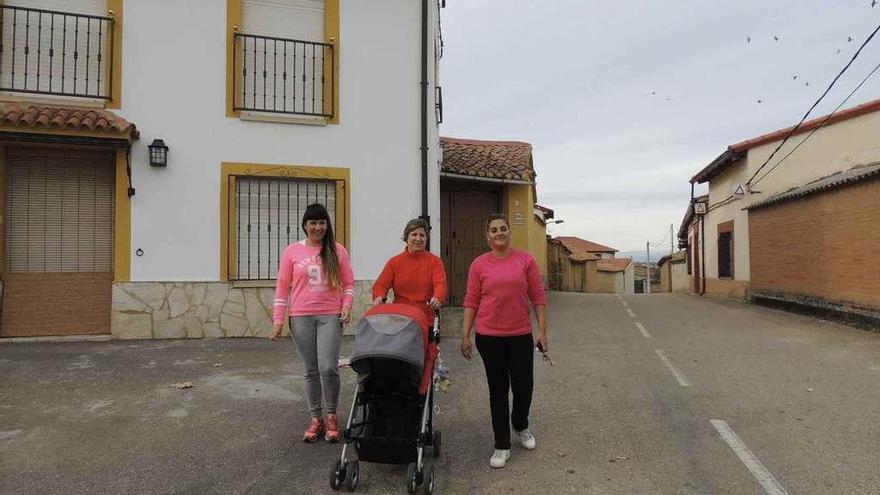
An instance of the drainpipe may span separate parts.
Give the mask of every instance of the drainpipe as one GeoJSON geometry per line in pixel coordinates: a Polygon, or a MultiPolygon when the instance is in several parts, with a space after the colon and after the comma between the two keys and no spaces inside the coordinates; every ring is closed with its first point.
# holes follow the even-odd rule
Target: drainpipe
{"type": "Polygon", "coordinates": [[[701,279],[700,295],[705,294],[706,288],[705,261],[705,216],[700,217],[701,234],[700,241],[701,259],[700,257],[701,265],[701,279]]]}
{"type": "MultiPolygon", "coordinates": [[[[430,227],[431,224],[430,217],[428,210],[428,126],[427,122],[428,110],[428,0],[422,0],[421,21],[421,49],[422,53],[421,62],[421,171],[421,213],[420,218],[426,221],[430,227]]],[[[430,250],[430,236],[427,241],[426,249],[430,250]]]]}

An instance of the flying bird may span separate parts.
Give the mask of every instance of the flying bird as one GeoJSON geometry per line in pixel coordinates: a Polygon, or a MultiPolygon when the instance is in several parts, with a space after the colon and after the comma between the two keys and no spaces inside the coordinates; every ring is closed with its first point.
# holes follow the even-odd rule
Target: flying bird
{"type": "Polygon", "coordinates": [[[872,0],[871,5],[872,8],[878,3],[877,0],[872,0]]]}
{"type": "Polygon", "coordinates": [[[850,42],[852,41],[852,38],[850,37],[848,37],[847,41],[850,42]]]}
{"type": "Polygon", "coordinates": [[[794,74],[796,75],[793,75],[793,80],[797,80],[798,76],[799,75],[794,74]]]}
{"type": "Polygon", "coordinates": [[[836,54],[840,54],[841,52],[840,48],[839,50],[838,48],[836,51],[836,54]]]}
{"type": "Polygon", "coordinates": [[[777,41],[779,41],[779,37],[778,36],[774,36],[774,40],[777,41]]]}
{"type": "Polygon", "coordinates": [[[809,86],[811,84],[807,81],[805,84],[805,86],[809,86]]]}
{"type": "Polygon", "coordinates": [[[758,98],[757,103],[761,104],[763,102],[761,101],[763,100],[759,99],[758,98]]]}
{"type": "Polygon", "coordinates": [[[751,39],[750,37],[747,37],[747,43],[750,43],[751,39]]]}

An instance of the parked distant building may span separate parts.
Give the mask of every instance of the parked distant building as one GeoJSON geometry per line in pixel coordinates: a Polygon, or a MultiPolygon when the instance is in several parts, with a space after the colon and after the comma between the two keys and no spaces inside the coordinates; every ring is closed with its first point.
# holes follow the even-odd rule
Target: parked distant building
{"type": "Polygon", "coordinates": [[[550,287],[555,290],[578,292],[617,293],[632,294],[634,290],[633,264],[631,258],[615,258],[616,249],[575,237],[562,236],[552,239],[548,246],[548,268],[550,272],[550,287]]]}
{"type": "Polygon", "coordinates": [[[700,221],[690,221],[687,243],[692,254],[698,249],[706,270],[699,274],[705,283],[701,290],[708,294],[738,298],[760,298],[842,311],[880,319],[880,260],[877,255],[880,242],[880,151],[877,138],[880,127],[880,99],[829,115],[810,120],[800,126],[790,141],[768,162],[768,158],[794,128],[787,128],[732,145],[691,179],[692,183],[709,183],[708,212],[700,221]],[[786,158],[796,145],[799,149],[786,158]]]}
{"type": "Polygon", "coordinates": [[[689,289],[690,279],[687,269],[687,255],[686,251],[679,251],[669,255],[663,256],[658,262],[658,270],[660,279],[659,290],[663,292],[680,292],[687,293],[689,289]]]}

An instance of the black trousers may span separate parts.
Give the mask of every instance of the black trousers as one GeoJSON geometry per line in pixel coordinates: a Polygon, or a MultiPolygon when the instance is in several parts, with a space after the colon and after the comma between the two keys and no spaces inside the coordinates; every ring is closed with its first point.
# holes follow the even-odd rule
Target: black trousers
{"type": "Polygon", "coordinates": [[[484,363],[490,398],[490,408],[496,449],[511,449],[510,424],[518,431],[528,428],[528,419],[533,390],[534,344],[532,334],[510,337],[487,336],[477,333],[475,339],[476,347],[484,363]],[[513,399],[512,410],[509,405],[509,395],[512,388],[513,399]]]}

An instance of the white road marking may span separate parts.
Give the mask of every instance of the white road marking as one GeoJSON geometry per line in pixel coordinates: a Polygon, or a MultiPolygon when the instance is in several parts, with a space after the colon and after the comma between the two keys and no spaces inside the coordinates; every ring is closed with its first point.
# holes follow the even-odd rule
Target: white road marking
{"type": "Polygon", "coordinates": [[[630,317],[636,318],[635,317],[635,315],[631,308],[627,308],[626,310],[630,317]]]}
{"type": "Polygon", "coordinates": [[[651,335],[641,323],[637,321],[636,323],[635,321],[635,326],[638,328],[642,335],[646,338],[651,338],[651,335]]]}
{"type": "Polygon", "coordinates": [[[721,437],[731,448],[734,452],[750,471],[768,495],[787,495],[788,493],[777,481],[773,476],[730,427],[724,420],[716,419],[709,420],[721,437]]]}
{"type": "Polygon", "coordinates": [[[691,386],[691,382],[687,378],[671,361],[666,355],[664,351],[656,348],[655,352],[671,372],[682,387],[687,387],[691,386]]]}
{"type": "Polygon", "coordinates": [[[628,303],[624,300],[621,300],[622,303],[624,307],[628,307],[628,303]]]}

